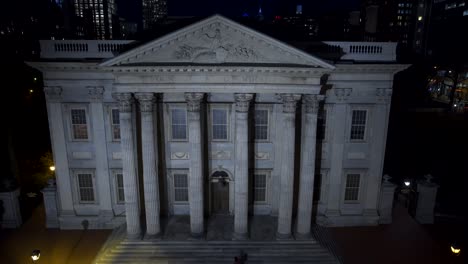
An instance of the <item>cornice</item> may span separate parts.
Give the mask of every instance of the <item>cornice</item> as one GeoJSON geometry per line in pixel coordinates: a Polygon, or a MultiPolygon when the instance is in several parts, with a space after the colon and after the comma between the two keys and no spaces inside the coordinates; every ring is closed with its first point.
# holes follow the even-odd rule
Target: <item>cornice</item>
{"type": "Polygon", "coordinates": [[[377,63],[373,64],[336,64],[336,68],[333,71],[333,73],[391,73],[393,74],[400,71],[404,70],[410,66],[409,64],[382,64],[377,63]]]}

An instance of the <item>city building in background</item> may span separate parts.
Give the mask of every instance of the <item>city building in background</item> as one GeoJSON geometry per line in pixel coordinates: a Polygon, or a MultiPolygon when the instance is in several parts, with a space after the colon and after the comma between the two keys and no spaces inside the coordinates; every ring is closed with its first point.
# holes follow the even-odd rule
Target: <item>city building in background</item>
{"type": "Polygon", "coordinates": [[[149,29],[151,28],[153,24],[157,23],[163,20],[167,17],[168,12],[167,7],[167,1],[165,0],[142,0],[142,4],[143,10],[142,9],[143,19],[143,28],[145,29],[149,29]]]}
{"type": "Polygon", "coordinates": [[[83,0],[73,0],[73,12],[75,16],[76,28],[76,35],[81,38],[90,39],[113,39],[113,26],[115,25],[116,13],[116,8],[114,0],[97,0],[93,1],[83,0]]]}

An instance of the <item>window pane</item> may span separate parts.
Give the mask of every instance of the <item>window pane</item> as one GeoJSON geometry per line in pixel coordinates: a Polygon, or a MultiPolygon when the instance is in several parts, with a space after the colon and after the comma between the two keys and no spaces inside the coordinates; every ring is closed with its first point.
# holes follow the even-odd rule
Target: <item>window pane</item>
{"type": "Polygon", "coordinates": [[[227,110],[223,109],[213,109],[212,112],[212,138],[215,139],[222,140],[226,140],[228,139],[228,135],[227,131],[228,127],[227,118],[227,110]]]}
{"type": "Polygon", "coordinates": [[[174,200],[177,202],[184,202],[188,201],[188,178],[187,174],[174,174],[174,200]]]}
{"type": "Polygon", "coordinates": [[[88,135],[86,117],[86,111],[83,109],[71,109],[71,113],[72,133],[73,139],[88,139],[88,135]]]}
{"type": "Polygon", "coordinates": [[[360,174],[348,174],[347,177],[346,181],[345,196],[345,201],[354,201],[358,200],[359,189],[360,179],[360,174]]]}
{"type": "Polygon", "coordinates": [[[94,192],[93,188],[92,175],[90,174],[78,174],[78,183],[80,199],[81,202],[93,202],[94,200],[94,192]]]}
{"type": "Polygon", "coordinates": [[[117,201],[119,202],[123,202],[125,201],[124,190],[123,178],[123,174],[119,173],[117,175],[116,173],[117,185],[117,201]]]}
{"type": "Polygon", "coordinates": [[[256,109],[255,112],[254,116],[255,132],[254,130],[256,140],[268,140],[268,110],[262,109],[256,109]]]}
{"type": "Polygon", "coordinates": [[[111,120],[112,132],[112,136],[114,140],[118,140],[121,138],[120,133],[120,127],[119,110],[117,109],[112,109],[111,114],[111,120]]]}
{"type": "Polygon", "coordinates": [[[365,110],[353,110],[352,114],[352,118],[351,133],[350,138],[353,140],[362,140],[364,139],[366,123],[366,117],[367,111],[365,110]]]}
{"type": "Polygon", "coordinates": [[[265,202],[266,200],[266,174],[254,174],[254,202],[265,202]]]}
{"type": "Polygon", "coordinates": [[[184,109],[172,109],[171,111],[172,131],[172,139],[185,139],[187,138],[186,131],[186,110],[184,109]]]}

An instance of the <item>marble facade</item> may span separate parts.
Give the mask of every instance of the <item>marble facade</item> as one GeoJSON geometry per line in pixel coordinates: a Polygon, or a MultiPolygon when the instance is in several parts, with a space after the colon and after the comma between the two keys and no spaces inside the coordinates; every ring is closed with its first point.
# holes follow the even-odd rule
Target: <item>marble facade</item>
{"type": "Polygon", "coordinates": [[[57,182],[58,222],[61,229],[80,228],[81,220],[88,219],[91,228],[113,228],[126,221],[128,236],[157,237],[161,230],[160,215],[190,215],[191,234],[196,237],[203,236],[206,218],[221,208],[234,216],[234,238],[248,239],[249,214],[278,215],[277,237],[287,239],[294,235],[305,238],[309,235],[312,221],[328,226],[375,225],[379,223],[379,202],[387,128],[394,74],[406,67],[393,61],[373,63],[331,63],[280,42],[220,16],[214,16],[109,59],[70,61],[57,59],[28,63],[43,72],[57,182]],[[220,139],[214,123],[215,113],[224,114],[220,139]],[[256,112],[264,109],[265,123],[257,124],[256,112]],[[256,140],[257,126],[263,126],[262,138],[256,140]],[[318,139],[319,130],[323,137],[318,139]]]}

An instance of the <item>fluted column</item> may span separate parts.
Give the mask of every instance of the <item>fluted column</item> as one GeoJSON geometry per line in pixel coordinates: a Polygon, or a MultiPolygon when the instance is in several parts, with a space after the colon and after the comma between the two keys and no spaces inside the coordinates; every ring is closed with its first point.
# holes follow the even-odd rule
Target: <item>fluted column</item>
{"type": "Polygon", "coordinates": [[[198,238],[202,237],[204,232],[204,207],[203,200],[204,190],[203,186],[202,161],[201,136],[200,111],[200,104],[203,97],[203,93],[186,93],[185,98],[187,102],[189,133],[189,142],[191,147],[190,160],[189,191],[190,222],[192,236],[198,238]]]}
{"type": "Polygon", "coordinates": [[[305,113],[304,124],[302,130],[303,132],[301,145],[300,168],[299,199],[298,206],[296,238],[306,238],[310,237],[311,220],[312,212],[315,167],[316,145],[317,114],[320,100],[323,100],[323,95],[304,95],[303,99],[303,103],[305,107],[305,113]]]}
{"type": "Polygon", "coordinates": [[[131,93],[115,93],[113,95],[114,99],[118,101],[119,105],[119,113],[121,136],[121,149],[122,155],[123,177],[124,182],[125,204],[127,228],[127,236],[130,238],[139,238],[141,231],[138,193],[137,188],[138,184],[136,172],[134,146],[134,139],[132,125],[132,110],[133,98],[131,93]]]}
{"type": "Polygon", "coordinates": [[[157,149],[154,139],[154,119],[153,115],[154,93],[136,93],[135,98],[139,101],[141,116],[141,132],[142,148],[143,170],[144,194],[146,218],[146,238],[154,238],[160,234],[160,210],[159,187],[157,168],[157,152],[155,148],[157,149]]]}
{"type": "Polygon", "coordinates": [[[234,227],[234,239],[246,239],[248,231],[248,162],[248,113],[250,102],[253,98],[253,94],[235,94],[236,110],[236,131],[235,138],[236,142],[235,149],[235,204],[234,227]]]}
{"type": "Polygon", "coordinates": [[[280,239],[289,239],[291,235],[292,211],[293,203],[294,169],[295,136],[295,122],[297,102],[301,97],[301,95],[293,94],[282,94],[281,98],[283,102],[283,122],[282,126],[284,130],[283,138],[281,142],[283,145],[280,186],[280,197],[278,221],[277,238],[280,239]]]}

